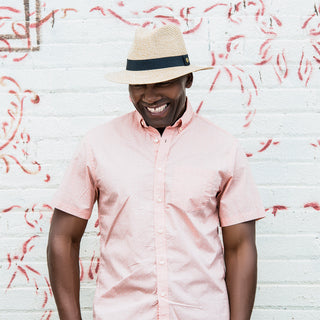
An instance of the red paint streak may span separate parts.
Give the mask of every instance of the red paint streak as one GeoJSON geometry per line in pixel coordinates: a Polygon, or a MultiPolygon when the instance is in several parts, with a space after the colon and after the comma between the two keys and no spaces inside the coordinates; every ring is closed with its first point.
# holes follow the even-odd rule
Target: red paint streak
{"type": "Polygon", "coordinates": [[[245,126],[245,128],[249,127],[249,126],[252,122],[254,118],[256,113],[256,109],[255,108],[252,114],[251,110],[249,113],[251,117],[251,118],[248,122],[243,125],[244,128],[245,126]]]}
{"type": "Polygon", "coordinates": [[[9,283],[6,289],[7,291],[11,286],[11,285],[14,280],[16,276],[17,272],[14,272],[14,273],[11,278],[9,283]]]}
{"type": "Polygon", "coordinates": [[[92,270],[92,266],[94,258],[94,253],[93,256],[92,255],[89,268],[88,275],[90,279],[93,279],[94,278],[92,270]]]}
{"type": "Polygon", "coordinates": [[[99,11],[100,11],[101,14],[105,16],[106,16],[106,15],[103,8],[99,6],[93,8],[88,12],[99,11]]]}
{"type": "Polygon", "coordinates": [[[252,83],[255,90],[256,96],[258,96],[258,93],[257,86],[254,80],[250,74],[249,77],[252,83]]]}
{"type": "Polygon", "coordinates": [[[231,83],[233,81],[233,77],[231,71],[226,67],[224,67],[224,68],[227,73],[229,77],[231,83]]]}
{"type": "MultiPolygon", "coordinates": [[[[260,47],[259,55],[262,55],[262,52],[265,46],[270,43],[273,39],[268,39],[265,41],[264,42],[260,47]]],[[[265,57],[265,53],[264,56],[262,57],[265,57]]],[[[267,50],[269,50],[268,48],[267,50]]]]}
{"type": "Polygon", "coordinates": [[[41,275],[40,272],[39,272],[33,268],[27,265],[25,267],[34,273],[38,275],[41,275]]]}
{"type": "Polygon", "coordinates": [[[28,282],[29,282],[29,278],[26,271],[25,272],[25,268],[24,270],[21,266],[17,266],[17,269],[26,277],[27,281],[28,282]]]}
{"type": "Polygon", "coordinates": [[[234,20],[232,17],[232,8],[231,5],[228,13],[228,19],[232,22],[238,24],[239,24],[239,21],[234,20]]]}
{"type": "Polygon", "coordinates": [[[265,6],[263,1],[261,0],[259,0],[260,3],[262,7],[261,14],[263,16],[265,12],[265,6]]]}
{"type": "Polygon", "coordinates": [[[252,157],[254,155],[251,153],[246,153],[247,158],[248,157],[252,157]]]}
{"type": "Polygon", "coordinates": [[[119,1],[117,4],[119,5],[117,6],[124,7],[124,5],[123,1],[119,1]]]}
{"type": "Polygon", "coordinates": [[[200,21],[194,28],[193,28],[183,32],[183,34],[188,34],[193,33],[199,29],[203,21],[202,17],[200,21]]]}
{"type": "Polygon", "coordinates": [[[30,24],[30,28],[37,28],[39,27],[50,19],[53,15],[59,11],[59,9],[57,9],[53,11],[41,20],[38,22],[30,24]]]}
{"type": "Polygon", "coordinates": [[[99,269],[100,263],[100,258],[97,258],[97,262],[95,270],[96,275],[97,274],[99,269]]]}
{"type": "Polygon", "coordinates": [[[204,12],[205,13],[213,9],[218,6],[226,6],[228,5],[223,3],[220,3],[213,5],[205,9],[204,12]]]}
{"type": "Polygon", "coordinates": [[[273,209],[272,213],[275,217],[276,215],[278,210],[287,210],[287,207],[285,206],[280,205],[277,205],[272,207],[273,209]]]}
{"type": "Polygon", "coordinates": [[[284,50],[282,53],[282,57],[285,64],[285,71],[286,69],[284,76],[285,79],[288,75],[288,68],[286,59],[284,54],[284,50]]]}
{"type": "Polygon", "coordinates": [[[46,291],[44,291],[44,301],[42,305],[42,307],[43,309],[46,305],[48,301],[48,295],[46,291]]]}
{"type": "Polygon", "coordinates": [[[272,143],[274,144],[272,145],[277,145],[281,142],[278,141],[276,141],[272,143]]]}
{"type": "Polygon", "coordinates": [[[30,250],[34,247],[32,247],[28,249],[27,248],[27,247],[30,242],[31,241],[36,238],[40,236],[37,235],[33,235],[35,236],[30,237],[28,240],[23,243],[23,247],[22,249],[23,255],[21,259],[19,260],[23,260],[24,255],[29,251],[32,251],[30,250]]]}
{"type": "Polygon", "coordinates": [[[317,30],[313,29],[310,31],[310,35],[315,36],[320,35],[320,31],[315,31],[317,30]]]}
{"type": "Polygon", "coordinates": [[[47,204],[43,204],[43,207],[46,208],[50,209],[50,210],[54,209],[49,205],[47,204]]]}
{"type": "Polygon", "coordinates": [[[20,12],[19,10],[12,7],[5,6],[1,6],[0,9],[1,10],[6,10],[17,13],[21,13],[20,12]]]}
{"type": "Polygon", "coordinates": [[[197,115],[199,113],[201,109],[204,102],[205,101],[201,101],[196,111],[197,115]]]}
{"type": "Polygon", "coordinates": [[[165,8],[171,11],[173,11],[173,9],[171,7],[159,5],[157,6],[155,6],[149,9],[142,11],[145,13],[150,13],[161,8],[165,8]]]}
{"type": "Polygon", "coordinates": [[[219,70],[216,75],[213,81],[209,90],[210,93],[212,91],[219,76],[220,76],[221,70],[219,70]]]}
{"type": "Polygon", "coordinates": [[[64,16],[63,14],[62,18],[65,18],[67,16],[67,12],[71,11],[75,12],[79,12],[74,8],[65,8],[67,9],[63,9],[64,16]]]}
{"type": "Polygon", "coordinates": [[[272,15],[271,17],[275,20],[278,26],[282,26],[282,23],[277,17],[272,15]]]}
{"type": "Polygon", "coordinates": [[[235,11],[238,12],[240,7],[242,4],[242,2],[238,2],[235,6],[235,11]]]}
{"type": "MultiPolygon", "coordinates": [[[[34,98],[29,100],[34,104],[38,104],[40,102],[40,98],[39,95],[34,95],[34,98]]],[[[34,92],[30,90],[26,90],[23,92],[28,93],[34,94],[34,92]]]]}
{"type": "Polygon", "coordinates": [[[7,269],[9,269],[11,266],[12,261],[9,253],[7,253],[8,267],[7,269]]]}
{"type": "Polygon", "coordinates": [[[311,203],[306,203],[304,206],[304,208],[306,208],[310,207],[316,210],[316,211],[320,211],[320,204],[316,202],[309,202],[311,203]]]}
{"type": "Polygon", "coordinates": [[[302,81],[303,79],[303,77],[301,73],[302,64],[304,56],[304,52],[302,52],[302,54],[299,65],[298,74],[300,80],[302,81]]]}
{"type": "Polygon", "coordinates": [[[275,68],[275,66],[273,66],[274,71],[280,83],[282,83],[282,80],[280,76],[275,68]]]}
{"type": "Polygon", "coordinates": [[[19,23],[16,23],[16,25],[21,27],[24,31],[24,34],[20,34],[15,28],[15,23],[12,23],[11,28],[13,32],[18,38],[22,38],[26,36],[26,28],[23,24],[19,23]]]}
{"type": "Polygon", "coordinates": [[[35,171],[31,171],[22,166],[22,165],[18,160],[18,159],[11,155],[8,155],[8,157],[9,157],[15,161],[16,163],[23,171],[24,172],[28,174],[35,174],[41,171],[41,166],[38,162],[34,161],[31,163],[38,166],[38,169],[35,171]]]}
{"type": "Polygon", "coordinates": [[[269,139],[265,145],[264,146],[264,147],[259,150],[258,151],[258,152],[262,152],[266,150],[271,144],[272,143],[272,139],[269,139]]]}
{"type": "Polygon", "coordinates": [[[175,19],[174,17],[162,15],[156,15],[155,18],[163,19],[175,24],[180,25],[180,24],[179,20],[175,19]]]}
{"type": "Polygon", "coordinates": [[[318,63],[320,64],[320,59],[316,58],[318,57],[313,56],[314,60],[318,63]]]}
{"type": "Polygon", "coordinates": [[[314,14],[310,16],[304,23],[302,27],[302,29],[305,29],[307,25],[310,21],[316,14],[314,14]]]}
{"type": "Polygon", "coordinates": [[[260,29],[264,34],[271,35],[277,35],[275,32],[271,31],[263,30],[265,29],[261,28],[260,29]]]}
{"type": "Polygon", "coordinates": [[[13,61],[15,62],[19,62],[26,58],[28,55],[28,53],[26,53],[26,54],[19,58],[14,58],[13,61]]]}
{"type": "MultiPolygon", "coordinates": [[[[15,84],[19,89],[20,91],[21,89],[21,88],[19,84],[11,77],[5,76],[4,76],[0,78],[0,83],[4,81],[2,80],[7,80],[15,84]]],[[[13,91],[14,93],[16,92],[14,91],[13,91]]]]}
{"type": "Polygon", "coordinates": [[[129,25],[134,26],[139,26],[141,25],[137,23],[133,23],[131,22],[126,20],[112,10],[110,9],[108,9],[108,12],[121,21],[129,25]]]}
{"type": "Polygon", "coordinates": [[[240,76],[237,77],[240,83],[241,91],[243,94],[244,92],[244,87],[242,79],[241,80],[240,76]]]}
{"type": "Polygon", "coordinates": [[[249,98],[247,104],[247,106],[250,106],[252,101],[252,95],[250,91],[249,93],[249,98]]]}
{"type": "Polygon", "coordinates": [[[318,147],[319,146],[313,143],[309,144],[314,147],[318,147]]]}
{"type": "Polygon", "coordinates": [[[230,52],[231,50],[231,45],[233,41],[239,39],[239,38],[243,38],[246,36],[242,35],[236,35],[238,36],[234,36],[230,38],[229,39],[226,46],[227,52],[230,52]]]}
{"type": "Polygon", "coordinates": [[[44,182],[49,182],[51,178],[49,174],[46,174],[46,179],[44,179],[44,182]]]}
{"type": "Polygon", "coordinates": [[[316,45],[312,45],[313,47],[320,56],[320,50],[316,45]]]}
{"type": "Polygon", "coordinates": [[[211,64],[213,67],[216,63],[215,55],[214,52],[211,52],[212,62],[211,60],[211,64]]]}
{"type": "Polygon", "coordinates": [[[268,57],[270,58],[261,61],[257,63],[254,64],[256,65],[263,65],[269,62],[272,58],[273,57],[268,57]]]}
{"type": "Polygon", "coordinates": [[[8,212],[15,208],[20,208],[22,207],[18,205],[14,205],[10,207],[2,210],[3,214],[4,213],[8,212]]]}
{"type": "Polygon", "coordinates": [[[52,291],[50,283],[48,279],[46,278],[48,277],[44,277],[45,280],[49,290],[50,296],[52,296],[52,291]]]}

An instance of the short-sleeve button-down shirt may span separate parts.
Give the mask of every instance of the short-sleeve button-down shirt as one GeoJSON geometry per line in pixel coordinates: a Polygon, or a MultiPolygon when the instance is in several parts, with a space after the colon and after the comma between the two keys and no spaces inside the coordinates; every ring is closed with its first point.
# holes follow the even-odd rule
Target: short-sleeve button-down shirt
{"type": "Polygon", "coordinates": [[[166,128],[161,136],[157,130],[146,125],[137,111],[129,113],[91,131],[85,136],[68,169],[53,202],[54,207],[84,219],[89,219],[94,203],[98,202],[100,237],[100,263],[93,309],[94,319],[99,320],[111,319],[116,320],[229,320],[229,307],[225,279],[225,269],[222,244],[220,240],[218,228],[264,217],[264,211],[255,185],[249,170],[246,157],[233,137],[204,118],[194,113],[188,102],[186,111],[174,125],[166,128]]]}

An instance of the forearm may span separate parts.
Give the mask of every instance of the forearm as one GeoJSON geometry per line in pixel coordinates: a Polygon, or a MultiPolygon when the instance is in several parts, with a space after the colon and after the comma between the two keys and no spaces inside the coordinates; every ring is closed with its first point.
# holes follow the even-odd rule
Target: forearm
{"type": "Polygon", "coordinates": [[[226,281],[229,299],[230,309],[230,320],[248,320],[250,319],[255,297],[257,274],[257,254],[255,245],[251,243],[244,243],[238,248],[225,251],[226,273],[226,281]]]}
{"type": "Polygon", "coordinates": [[[80,282],[79,275],[79,244],[72,242],[72,240],[62,236],[57,236],[49,239],[47,251],[48,267],[51,284],[58,310],[59,314],[60,320],[80,320],[81,318],[79,299],[80,282]]]}

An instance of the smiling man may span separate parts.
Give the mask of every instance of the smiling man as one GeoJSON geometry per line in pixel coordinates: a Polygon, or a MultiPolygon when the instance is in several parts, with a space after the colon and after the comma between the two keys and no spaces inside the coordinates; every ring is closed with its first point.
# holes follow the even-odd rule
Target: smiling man
{"type": "Polygon", "coordinates": [[[51,283],[61,320],[81,320],[81,310],[79,300],[79,254],[80,242],[95,202],[98,202],[100,237],[100,263],[93,309],[93,319],[98,320],[250,320],[254,301],[257,275],[257,256],[255,242],[255,220],[264,217],[264,211],[244,154],[235,138],[193,112],[191,105],[186,96],[186,90],[192,86],[193,78],[192,72],[207,69],[191,65],[180,30],[175,26],[170,25],[151,30],[138,29],[127,62],[126,70],[107,75],[110,80],[129,85],[130,98],[136,110],[90,131],[82,141],[53,200],[54,210],[48,243],[48,264],[51,283]],[[223,245],[220,240],[218,227],[222,227],[223,245]]]}

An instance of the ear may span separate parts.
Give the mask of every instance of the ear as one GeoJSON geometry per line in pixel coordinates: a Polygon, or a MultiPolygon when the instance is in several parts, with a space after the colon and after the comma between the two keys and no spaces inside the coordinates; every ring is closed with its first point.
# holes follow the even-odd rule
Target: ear
{"type": "Polygon", "coordinates": [[[193,75],[194,74],[190,73],[186,75],[187,79],[186,80],[186,88],[190,88],[192,86],[193,80],[193,75]]]}

